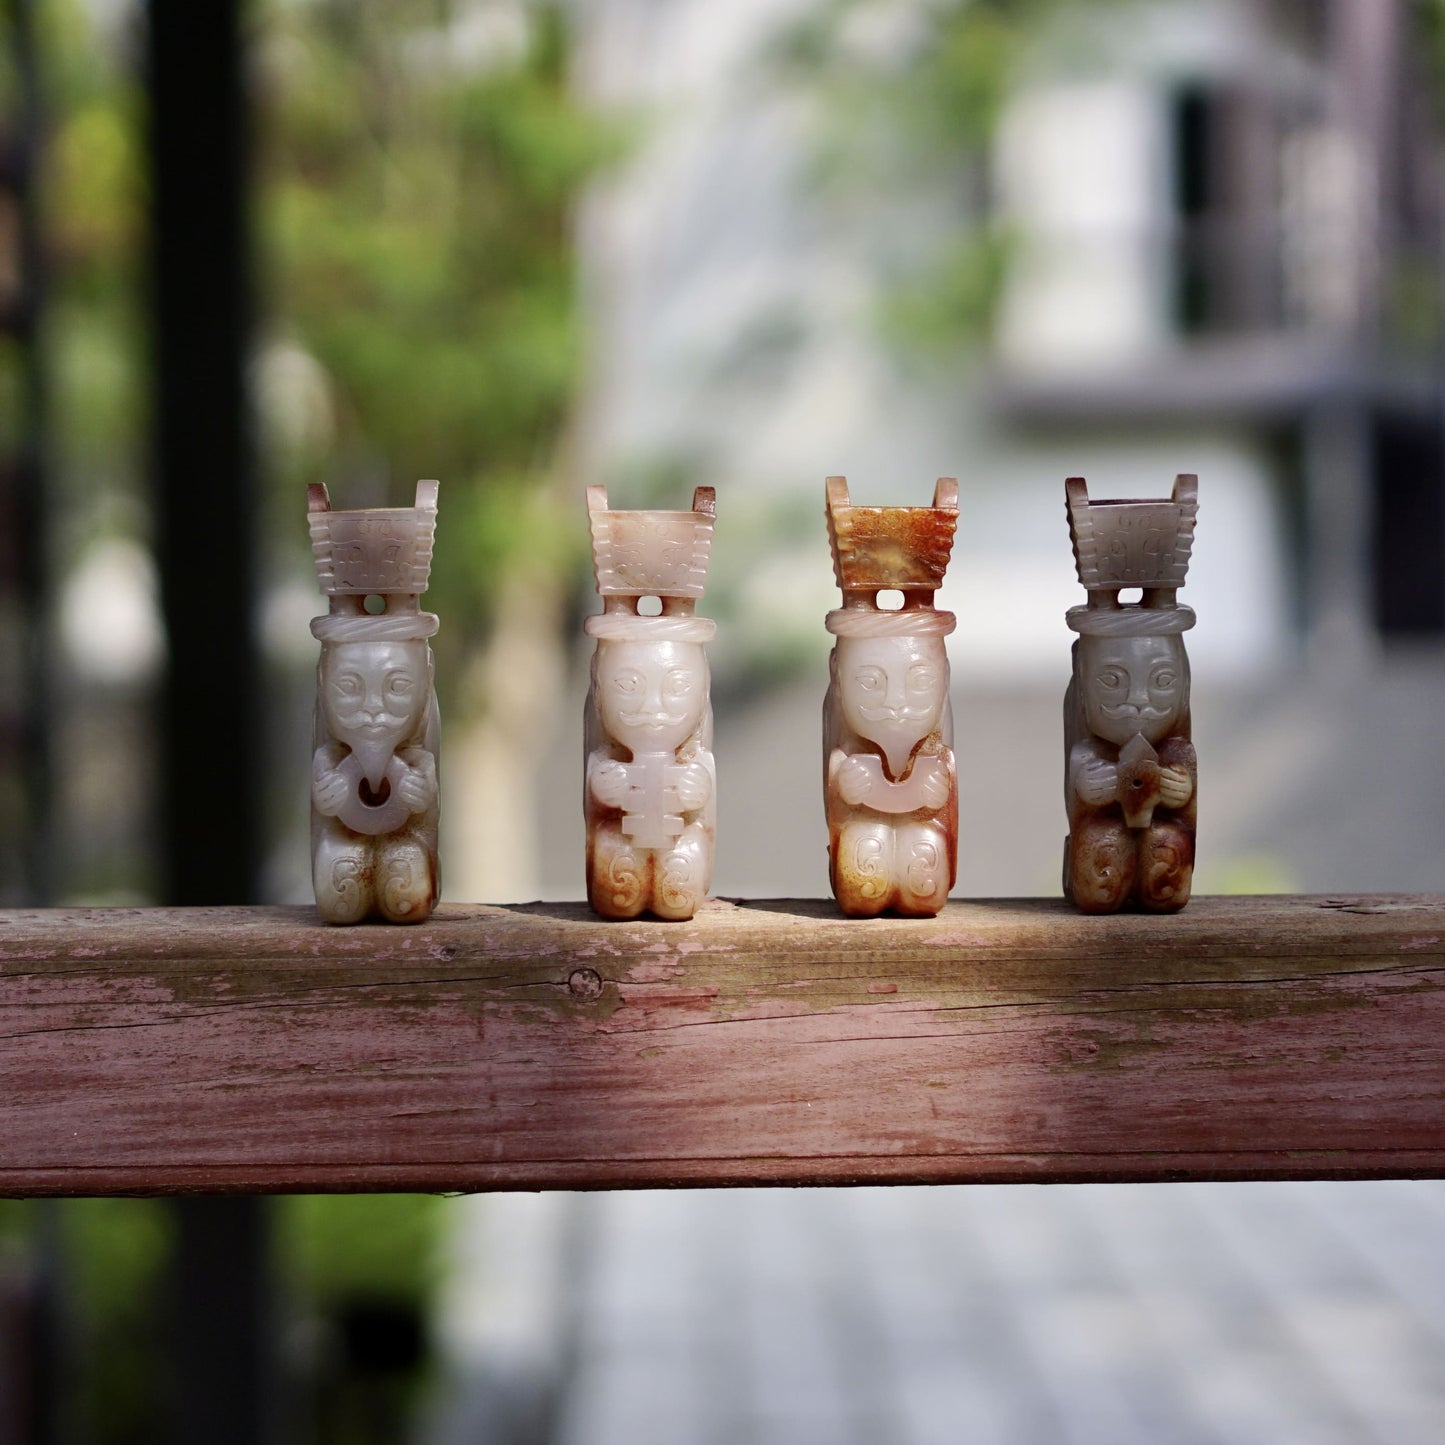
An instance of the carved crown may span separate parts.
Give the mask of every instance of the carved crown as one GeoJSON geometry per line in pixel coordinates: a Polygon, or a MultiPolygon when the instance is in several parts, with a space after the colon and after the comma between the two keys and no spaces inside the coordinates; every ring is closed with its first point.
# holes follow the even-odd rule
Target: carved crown
{"type": "Polygon", "coordinates": [[[702,598],[706,581],[715,517],[715,493],[712,487],[695,488],[692,511],[609,510],[605,486],[593,485],[586,488],[597,591],[601,596],[702,598]]]}
{"type": "Polygon", "coordinates": [[[1066,500],[1079,582],[1091,592],[1137,587],[1170,591],[1184,586],[1192,548],[1197,510],[1197,476],[1179,474],[1170,499],[1090,501],[1083,477],[1066,480],[1066,500]]]}
{"type": "Polygon", "coordinates": [[[311,543],[321,591],[327,595],[422,594],[428,586],[437,512],[438,482],[418,481],[413,508],[332,511],[326,486],[320,482],[308,485],[308,508],[311,543]]]}
{"type": "Polygon", "coordinates": [[[954,478],[939,478],[931,507],[852,506],[845,477],[828,477],[826,511],[837,585],[844,590],[889,589],[928,590],[941,586],[953,545],[958,513],[958,485],[954,478]]]}

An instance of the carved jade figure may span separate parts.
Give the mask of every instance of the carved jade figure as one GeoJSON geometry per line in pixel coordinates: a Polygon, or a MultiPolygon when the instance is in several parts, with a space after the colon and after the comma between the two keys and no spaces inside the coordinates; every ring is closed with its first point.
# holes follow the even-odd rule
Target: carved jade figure
{"type": "Polygon", "coordinates": [[[428,639],[437,632],[438,618],[418,608],[429,581],[439,484],[418,482],[414,508],[332,511],[324,484],[308,487],[309,528],[320,586],[329,601],[329,614],[313,619],[310,628],[321,644],[311,779],[313,884],[318,907],[329,923],[355,923],[375,914],[396,924],[423,921],[431,913],[439,892],[437,845],[439,719],[433,684],[433,659],[428,639]]]}
{"type": "Polygon", "coordinates": [[[1189,664],[1181,635],[1195,623],[1195,612],[1175,600],[1185,582],[1197,512],[1197,478],[1179,475],[1171,499],[1090,501],[1083,478],[1066,481],[1067,506],[1079,579],[1089,594],[1087,604],[1068,610],[1066,623],[1078,636],[1073,646],[1073,676],[1065,699],[1066,795],[1070,833],[1066,841],[1064,892],[1086,913],[1108,913],[1130,904],[1154,913],[1179,911],[1189,900],[1194,862],[1197,766],[1190,734],[1189,664]],[[1120,590],[1140,588],[1139,601],[1120,603],[1120,590]]]}
{"type": "Polygon", "coordinates": [[[594,910],[608,919],[634,918],[645,910],[665,920],[689,920],[706,895],[711,879],[715,833],[715,781],[708,665],[704,646],[715,634],[715,622],[693,614],[705,585],[715,513],[714,489],[697,488],[691,512],[609,510],[605,487],[590,486],[587,495],[597,588],[605,609],[585,619],[585,632],[596,641],[586,713],[584,801],[588,900],[594,910]],[[642,598],[656,598],[661,612],[645,616],[638,607],[642,598]]]}
{"type": "Polygon", "coordinates": [[[957,794],[945,636],[954,630],[955,616],[934,609],[934,592],[941,585],[952,547],[958,511],[958,486],[952,477],[938,480],[932,508],[852,506],[845,477],[827,480],[827,519],[842,607],[829,612],[825,625],[837,639],[831,655],[831,680],[824,706],[824,783],[832,890],[844,914],[865,916],[891,909],[901,914],[931,916],[941,910],[956,874],[957,794]],[[900,590],[904,601],[897,611],[878,607],[879,590],[900,590]]]}

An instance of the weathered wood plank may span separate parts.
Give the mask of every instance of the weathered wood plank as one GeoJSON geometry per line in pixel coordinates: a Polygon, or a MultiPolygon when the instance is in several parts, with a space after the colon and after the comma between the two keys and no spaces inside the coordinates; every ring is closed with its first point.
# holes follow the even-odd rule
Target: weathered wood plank
{"type": "Polygon", "coordinates": [[[1082,917],[1055,902],[953,903],[935,920],[842,920],[828,903],[711,903],[691,924],[601,923],[579,905],[443,906],[425,927],[326,928],[309,909],[68,910],[0,913],[0,1194],[611,1187],[704,1184],[1445,1175],[1445,897],[1360,898],[1198,899],[1179,917],[1082,917]]]}

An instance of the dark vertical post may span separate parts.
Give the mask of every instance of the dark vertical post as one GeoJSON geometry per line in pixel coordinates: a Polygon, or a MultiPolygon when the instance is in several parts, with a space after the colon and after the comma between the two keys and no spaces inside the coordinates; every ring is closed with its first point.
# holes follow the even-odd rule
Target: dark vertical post
{"type": "MultiPolygon", "coordinates": [[[[162,815],[164,902],[181,905],[255,902],[260,861],[259,660],[253,620],[254,536],[257,510],[247,375],[252,303],[247,212],[248,116],[240,0],[151,0],[148,10],[154,353],[154,445],[157,551],[169,652],[162,706],[162,815]]],[[[258,1445],[270,1437],[272,1334],[266,1308],[268,1261],[264,1200],[196,1199],[177,1203],[174,1290],[175,1439],[217,1445],[258,1445]]]]}
{"type": "Polygon", "coordinates": [[[177,1202],[174,1372],[176,1381],[173,1429],[177,1445],[270,1445],[277,1437],[275,1375],[275,1322],[271,1317],[272,1292],[267,1271],[269,1218],[262,1199],[240,1196],[181,1200],[177,1202]]]}
{"type": "Polygon", "coordinates": [[[45,505],[47,407],[41,327],[44,293],[44,269],[36,195],[42,132],[39,72],[35,47],[34,0],[7,0],[9,38],[17,85],[0,158],[0,184],[14,195],[17,222],[15,285],[0,316],[0,325],[16,338],[15,455],[4,459],[0,487],[0,590],[15,599],[14,672],[0,680],[14,687],[14,695],[0,702],[0,743],[10,744],[10,756],[0,773],[15,810],[5,809],[4,822],[15,831],[0,843],[0,903],[38,906],[54,901],[51,654],[48,540],[45,505]]]}
{"type": "Polygon", "coordinates": [[[253,902],[259,889],[260,817],[257,710],[259,672],[253,617],[255,482],[246,374],[251,302],[246,194],[247,131],[239,0],[151,0],[149,34],[153,200],[154,420],[157,550],[170,655],[161,713],[165,902],[181,905],[253,902]]]}

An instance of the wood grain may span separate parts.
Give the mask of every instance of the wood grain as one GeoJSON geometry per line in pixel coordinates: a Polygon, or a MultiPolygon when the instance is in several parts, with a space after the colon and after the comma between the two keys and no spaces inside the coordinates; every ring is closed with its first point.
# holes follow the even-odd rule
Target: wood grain
{"type": "Polygon", "coordinates": [[[0,1193],[12,1195],[325,1190],[453,1190],[725,1184],[1415,1176],[1445,1174],[1445,898],[1432,897],[1197,899],[1182,915],[1084,917],[1055,902],[954,902],[932,920],[843,920],[829,903],[710,902],[691,923],[602,923],[580,905],[442,906],[425,926],[328,928],[307,908],[0,912],[0,1193]]]}

